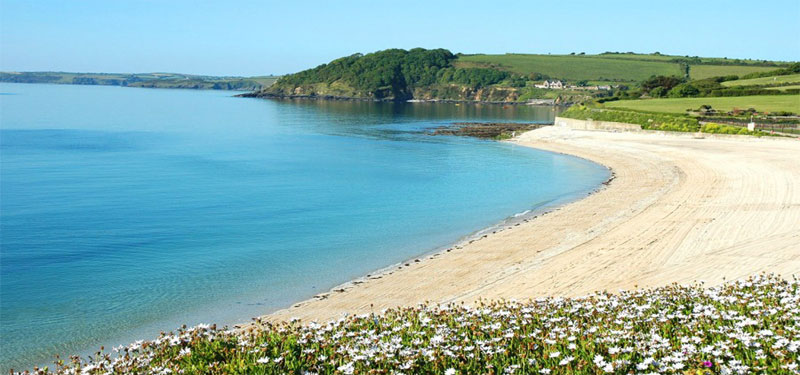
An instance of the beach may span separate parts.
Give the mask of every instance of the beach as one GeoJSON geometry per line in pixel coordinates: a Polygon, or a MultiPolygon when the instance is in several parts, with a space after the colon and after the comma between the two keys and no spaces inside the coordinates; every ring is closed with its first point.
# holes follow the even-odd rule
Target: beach
{"type": "Polygon", "coordinates": [[[261,318],[266,321],[280,321],[296,318],[304,321],[337,319],[345,314],[377,313],[387,308],[425,303],[475,303],[480,300],[514,299],[525,300],[543,296],[577,296],[600,290],[610,291],[697,282],[713,285],[767,271],[789,277],[800,269],[800,141],[792,139],[719,136],[646,132],[617,132],[577,131],[554,126],[530,131],[508,141],[517,145],[578,156],[605,165],[613,171],[613,178],[598,192],[537,217],[443,251],[368,276],[261,318]]]}

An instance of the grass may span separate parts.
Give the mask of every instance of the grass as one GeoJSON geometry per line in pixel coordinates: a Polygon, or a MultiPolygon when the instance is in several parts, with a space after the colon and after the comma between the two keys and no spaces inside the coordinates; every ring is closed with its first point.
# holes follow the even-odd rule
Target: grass
{"type": "MultiPolygon", "coordinates": [[[[495,66],[501,69],[521,74],[540,73],[554,78],[572,81],[586,80],[593,81],[639,82],[653,75],[684,76],[680,65],[672,60],[685,58],[681,56],[642,54],[568,55],[503,54],[505,55],[465,55],[458,58],[456,66],[468,67],[495,66]]],[[[764,62],[753,60],[728,60],[720,58],[700,58],[702,65],[691,65],[690,74],[692,79],[698,79],[735,74],[742,75],[749,73],[774,70],[780,68],[775,66],[757,66],[764,62]],[[726,65],[709,65],[722,62],[726,65]],[[738,65],[727,65],[736,61],[738,65]]]]}
{"type": "Polygon", "coordinates": [[[768,77],[764,77],[742,80],[727,81],[720,83],[724,86],[744,86],[767,85],[781,84],[792,83],[800,83],[800,74],[793,74],[789,75],[778,76],[768,77]]]}
{"type": "Polygon", "coordinates": [[[719,97],[689,98],[673,98],[638,100],[626,100],[607,102],[603,106],[610,108],[624,108],[642,111],[673,113],[686,113],[686,109],[696,109],[703,105],[709,105],[719,111],[730,111],[735,108],[742,109],[754,108],[760,112],[771,112],[786,111],[800,114],[800,95],[761,95],[759,96],[719,97]]]}
{"type": "MultiPolygon", "coordinates": [[[[764,65],[765,61],[763,60],[741,59],[732,59],[713,57],[694,57],[674,55],[665,55],[661,54],[657,55],[653,54],[608,54],[598,55],[606,58],[629,59],[638,60],[661,61],[686,60],[696,61],[698,58],[700,63],[714,65],[726,65],[730,64],[741,65],[764,65]]],[[[784,65],[787,63],[781,62],[772,62],[778,65],[784,65]]],[[[780,67],[773,67],[770,69],[776,69],[780,67]]]]}
{"type": "Polygon", "coordinates": [[[792,89],[800,89],[800,85],[788,85],[790,86],[771,87],[766,89],[780,91],[784,91],[792,89]]]}
{"type": "Polygon", "coordinates": [[[257,77],[253,77],[247,78],[254,81],[261,85],[263,87],[268,87],[275,83],[280,77],[278,76],[255,76],[257,77]]]}
{"type": "Polygon", "coordinates": [[[706,78],[730,75],[742,75],[757,72],[772,71],[780,68],[778,67],[750,66],[745,65],[690,65],[690,75],[691,79],[702,79],[706,78]]]}
{"type": "Polygon", "coordinates": [[[628,82],[641,81],[653,75],[683,75],[678,65],[670,62],[630,60],[593,55],[582,56],[552,55],[504,54],[506,55],[468,55],[459,57],[456,64],[462,66],[473,66],[498,65],[502,69],[521,74],[540,73],[555,78],[573,81],[583,80],[602,81],[624,81],[628,82]]]}
{"type": "Polygon", "coordinates": [[[116,354],[101,353],[89,358],[58,361],[54,369],[37,369],[36,374],[340,374],[494,374],[739,374],[754,373],[785,374],[797,372],[800,347],[800,286],[797,279],[788,281],[767,274],[706,289],[700,284],[688,286],[678,285],[613,294],[604,292],[577,298],[540,298],[529,302],[506,301],[490,302],[471,307],[456,304],[394,309],[378,314],[352,316],[325,323],[267,325],[242,332],[217,329],[213,326],[203,325],[166,334],[153,341],[138,341],[126,347],[114,348],[116,354]]]}
{"type": "Polygon", "coordinates": [[[678,58],[682,58],[682,56],[663,55],[647,54],[636,54],[638,53],[631,54],[625,53],[627,54],[608,54],[596,55],[603,58],[616,59],[634,60],[651,61],[657,61],[668,62],[678,58]]]}

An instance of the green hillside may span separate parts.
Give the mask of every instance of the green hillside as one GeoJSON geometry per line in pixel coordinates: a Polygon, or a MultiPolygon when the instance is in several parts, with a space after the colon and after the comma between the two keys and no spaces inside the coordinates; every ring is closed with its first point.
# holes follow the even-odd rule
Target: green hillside
{"type": "Polygon", "coordinates": [[[751,86],[774,85],[800,83],[800,74],[791,74],[787,75],[762,77],[749,79],[744,79],[722,82],[722,85],[730,87],[737,86],[751,86]]]}
{"type": "Polygon", "coordinates": [[[776,66],[763,66],[741,65],[690,65],[690,79],[700,79],[723,76],[734,75],[744,75],[752,73],[765,72],[775,70],[776,66]]]}
{"type": "Polygon", "coordinates": [[[507,54],[503,55],[464,55],[459,57],[456,66],[465,67],[491,67],[524,75],[539,74],[553,78],[571,81],[589,80],[600,81],[637,82],[645,79],[653,75],[675,75],[682,76],[683,74],[678,64],[662,61],[649,61],[628,59],[611,58],[595,55],[574,55],[546,55],[507,54]]]}
{"type": "Polygon", "coordinates": [[[688,109],[696,109],[704,105],[708,105],[719,111],[730,111],[734,109],[746,109],[753,108],[760,112],[775,112],[784,111],[800,113],[800,95],[758,95],[755,96],[715,97],[693,98],[673,98],[638,100],[622,100],[603,103],[606,107],[615,108],[622,108],[652,112],[677,113],[686,113],[688,109]]]}
{"type": "Polygon", "coordinates": [[[800,85],[793,84],[793,85],[784,86],[774,87],[770,87],[766,89],[770,90],[783,91],[796,90],[800,90],[800,85]]]}
{"type": "Polygon", "coordinates": [[[657,54],[605,53],[598,55],[546,55],[524,54],[484,55],[461,55],[456,63],[457,66],[490,67],[526,75],[538,73],[553,78],[571,81],[584,80],[595,81],[638,82],[654,75],[675,76],[685,76],[687,65],[689,69],[689,79],[699,79],[736,74],[737,75],[768,71],[783,67],[787,63],[758,60],[732,60],[721,58],[708,58],[664,55],[657,54]]]}
{"type": "Polygon", "coordinates": [[[486,102],[526,102],[533,99],[544,99],[561,104],[578,103],[596,100],[633,99],[659,97],[738,96],[793,94],[791,90],[769,90],[763,87],[738,88],[723,86],[722,82],[773,75],[796,73],[797,64],[759,60],[731,60],[723,58],[713,58],[608,52],[600,55],[571,54],[565,55],[512,54],[496,55],[477,54],[473,55],[454,54],[444,49],[429,50],[417,48],[412,50],[392,49],[343,57],[322,65],[283,77],[272,86],[246,96],[265,97],[379,100],[397,101],[408,100],[444,100],[486,102]],[[544,81],[558,81],[555,87],[544,85],[544,81]]]}

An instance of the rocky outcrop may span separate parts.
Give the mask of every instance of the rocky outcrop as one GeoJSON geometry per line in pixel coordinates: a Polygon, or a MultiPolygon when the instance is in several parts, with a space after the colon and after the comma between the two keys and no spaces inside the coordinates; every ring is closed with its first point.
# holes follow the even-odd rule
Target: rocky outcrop
{"type": "Polygon", "coordinates": [[[525,123],[493,123],[471,122],[459,122],[434,129],[432,135],[444,135],[467,136],[488,139],[505,139],[510,138],[517,134],[527,131],[539,128],[546,125],[541,124],[525,123]]]}
{"type": "Polygon", "coordinates": [[[476,88],[460,85],[451,84],[449,85],[437,85],[421,88],[413,89],[413,95],[414,99],[421,100],[448,100],[478,102],[507,103],[514,103],[518,102],[520,95],[519,90],[515,88],[493,86],[476,88]]]}
{"type": "Polygon", "coordinates": [[[408,92],[394,92],[387,88],[386,91],[374,92],[359,92],[349,87],[335,82],[334,84],[318,84],[289,87],[276,85],[268,89],[239,95],[243,97],[277,98],[298,99],[349,100],[384,101],[442,101],[488,103],[519,103],[520,93],[518,88],[493,86],[476,88],[462,85],[451,84],[447,85],[434,85],[415,88],[408,92]]]}

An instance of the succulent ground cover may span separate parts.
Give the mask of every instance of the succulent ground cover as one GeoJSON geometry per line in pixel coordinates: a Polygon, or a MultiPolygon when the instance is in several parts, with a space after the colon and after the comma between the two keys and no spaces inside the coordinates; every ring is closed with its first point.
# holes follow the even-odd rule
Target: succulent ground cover
{"type": "Polygon", "coordinates": [[[302,324],[296,321],[277,325],[265,324],[243,332],[202,325],[163,335],[152,341],[139,341],[108,354],[99,353],[91,358],[73,358],[62,361],[52,368],[34,370],[40,374],[361,374],[780,374],[799,374],[800,328],[800,285],[797,279],[788,280],[772,275],[760,275],[708,289],[700,283],[612,293],[601,292],[578,298],[541,298],[525,302],[509,301],[485,302],[472,307],[460,304],[422,306],[390,310],[380,313],[345,317],[331,322],[302,324]]]}

